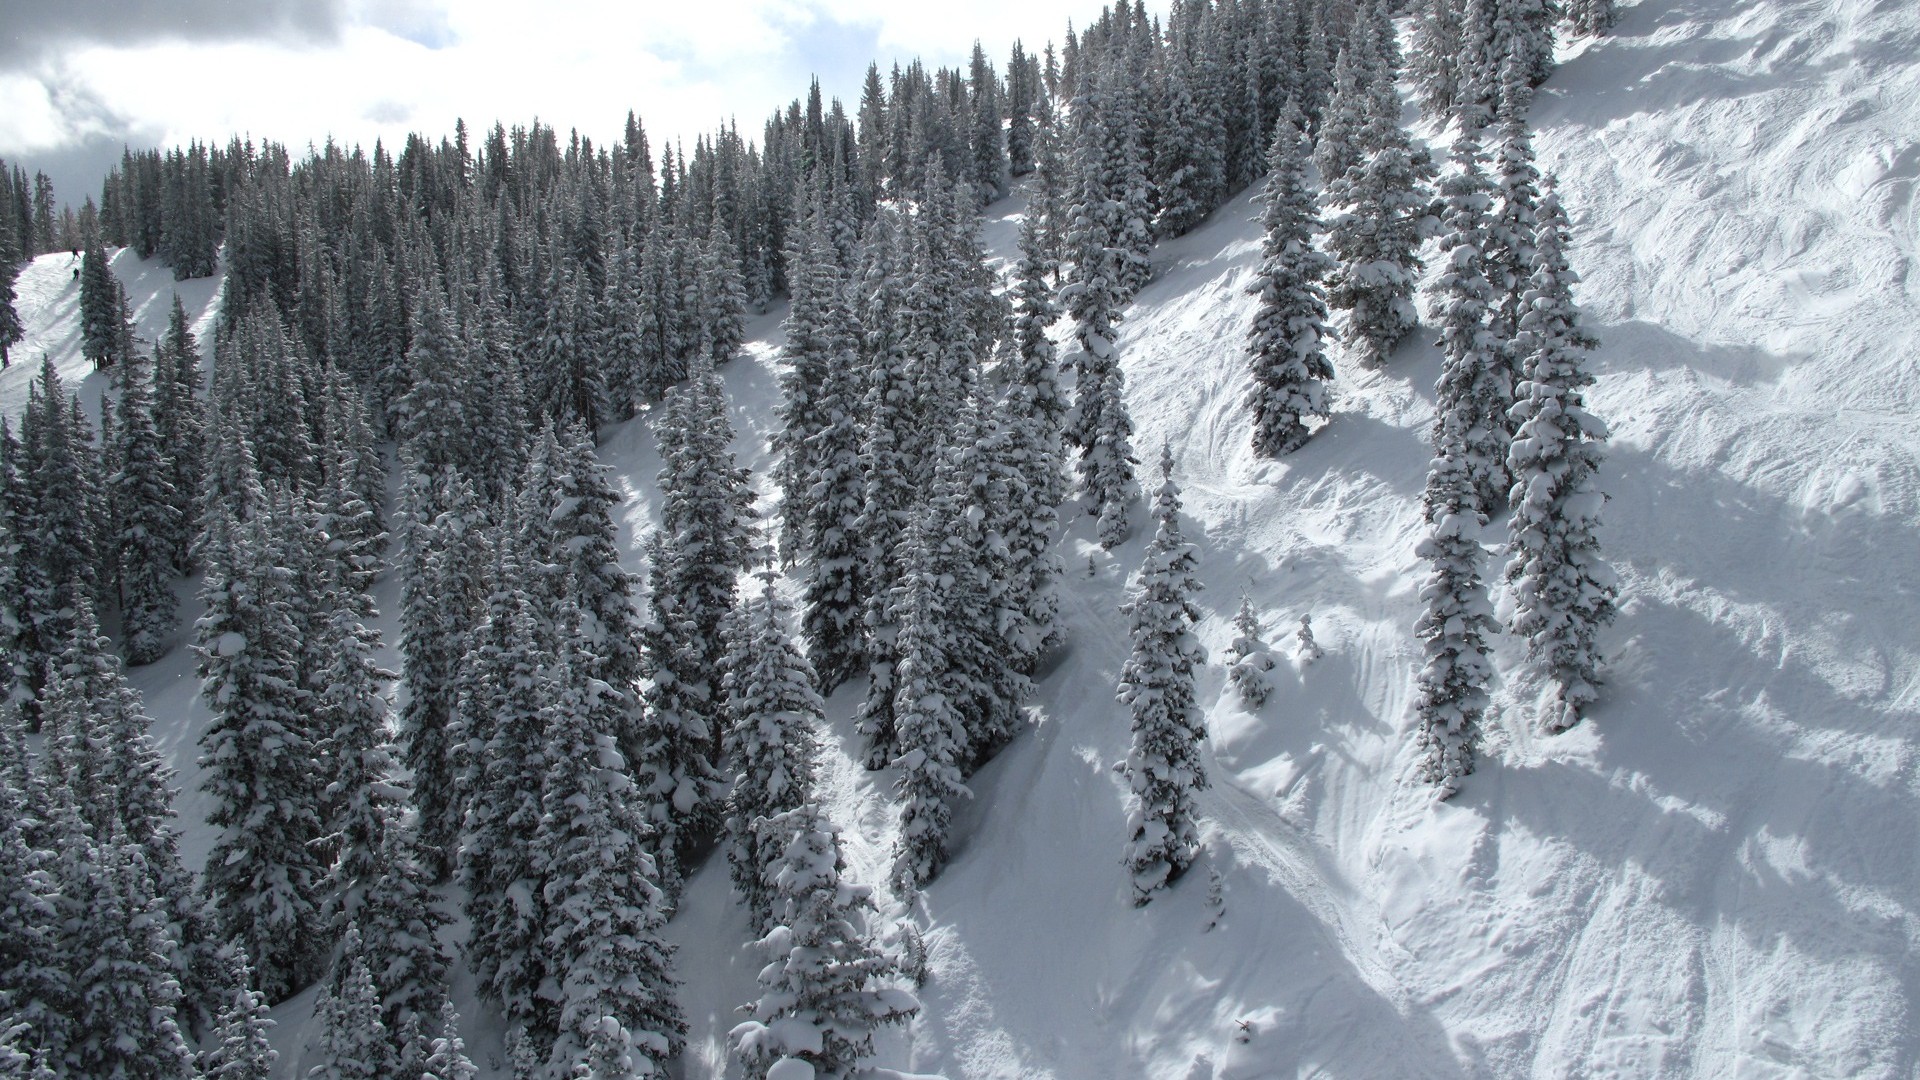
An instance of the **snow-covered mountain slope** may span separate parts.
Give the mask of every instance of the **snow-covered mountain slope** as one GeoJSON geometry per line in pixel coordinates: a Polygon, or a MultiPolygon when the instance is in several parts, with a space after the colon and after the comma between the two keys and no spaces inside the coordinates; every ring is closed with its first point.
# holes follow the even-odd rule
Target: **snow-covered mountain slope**
{"type": "MultiPolygon", "coordinates": [[[[1548,739],[1532,725],[1535,693],[1508,641],[1482,766],[1454,801],[1436,806],[1409,775],[1416,536],[1437,353],[1415,340],[1379,373],[1339,365],[1337,417],[1306,448],[1276,464],[1250,456],[1242,349],[1258,235],[1246,197],[1155,254],[1156,278],[1126,317],[1121,347],[1142,458],[1171,444],[1208,587],[1203,639],[1218,659],[1245,593],[1286,652],[1299,615],[1310,611],[1324,658],[1281,668],[1272,700],[1248,715],[1213,666],[1201,687],[1212,730],[1205,855],[1182,885],[1144,909],[1131,908],[1123,872],[1125,710],[1111,699],[1127,641],[1117,608],[1146,537],[1101,554],[1072,506],[1063,542],[1071,649],[1038,686],[1034,727],[973,779],[974,801],[956,818],[957,857],[913,911],[933,954],[920,1018],[881,1039],[877,1064],[953,1077],[1910,1077],[1920,1066],[1920,619],[1920,267],[1920,8],[1904,0],[1689,0],[1628,7],[1612,36],[1573,48],[1534,108],[1540,152],[1574,214],[1582,302],[1602,340],[1593,405],[1613,425],[1604,546],[1623,577],[1623,615],[1607,636],[1612,683],[1584,726],[1548,739]],[[1222,875],[1226,912],[1208,932],[1208,871],[1222,875]]],[[[692,1035],[685,1076],[721,1074],[734,1007],[754,993],[745,922],[716,863],[695,876],[673,924],[692,1035]]],[[[892,832],[889,778],[852,762],[853,686],[832,699],[825,786],[857,879],[879,883],[892,832]]],[[[0,405],[16,413],[40,348],[82,374],[62,254],[37,261],[21,280],[30,337],[0,380],[0,405]]],[[[181,774],[190,859],[206,852],[192,744],[202,721],[185,646],[136,674],[181,774]]],[[[779,310],[726,372],[742,463],[764,473],[776,392],[779,310]]],[[[626,542],[649,527],[659,457],[642,421],[613,430],[602,452],[629,494],[626,542]]],[[[123,252],[115,264],[155,333],[173,283],[123,252]]],[[[286,1076],[298,1076],[306,997],[279,1009],[286,1076]]],[[[498,1053],[499,1036],[459,983],[476,1058],[498,1053]]],[[[1010,248],[1018,199],[990,208],[989,243],[1010,248]]]]}

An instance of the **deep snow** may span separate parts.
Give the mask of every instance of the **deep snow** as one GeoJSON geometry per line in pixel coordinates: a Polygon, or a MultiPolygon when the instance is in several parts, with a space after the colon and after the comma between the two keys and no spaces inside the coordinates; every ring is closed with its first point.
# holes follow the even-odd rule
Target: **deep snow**
{"type": "MultiPolygon", "coordinates": [[[[1111,696],[1127,642],[1117,607],[1147,537],[1101,554],[1076,506],[1064,509],[1070,651],[1038,687],[1034,727],[973,779],[974,800],[956,816],[956,858],[912,912],[933,952],[921,1017],[881,1039],[876,1064],[954,1077],[1911,1076],[1920,1065],[1920,785],[1913,739],[1920,713],[1920,425],[1920,200],[1920,8],[1903,0],[1682,0],[1629,7],[1608,39],[1575,43],[1534,109],[1540,153],[1574,215],[1581,301],[1601,339],[1592,405],[1613,426],[1603,547],[1622,574],[1622,618],[1607,634],[1612,682],[1587,724],[1550,738],[1532,726],[1533,684],[1507,641],[1480,769],[1453,802],[1437,806],[1409,776],[1418,504],[1438,356],[1420,337],[1377,373],[1338,362],[1337,416],[1306,448],[1276,464],[1249,455],[1243,350],[1258,232],[1245,196],[1155,255],[1156,276],[1122,324],[1122,354],[1141,458],[1171,442],[1202,567],[1213,788],[1204,795],[1206,854],[1181,886],[1143,910],[1130,907],[1123,868],[1126,711],[1111,696]],[[1275,693],[1256,715],[1242,710],[1220,666],[1244,592],[1287,657],[1300,613],[1310,611],[1324,658],[1274,671],[1275,693]],[[1225,878],[1225,916],[1208,932],[1207,870],[1225,878]]],[[[692,1031],[685,1075],[719,1074],[734,1007],[754,995],[746,928],[718,859],[695,876],[672,925],[692,1031]]],[[[860,770],[851,753],[856,685],[832,698],[823,791],[858,880],[880,884],[893,825],[887,774],[860,770]]],[[[135,675],[179,774],[188,859],[208,849],[193,743],[203,722],[185,645],[135,675]]],[[[19,290],[29,335],[0,379],[0,408],[16,415],[41,349],[81,377],[67,254],[28,267],[19,290]]],[[[742,463],[765,475],[782,311],[756,321],[747,354],[725,369],[742,463]]],[[[658,455],[643,421],[612,430],[601,452],[629,496],[622,539],[632,553],[651,520],[658,455]]],[[[165,325],[170,277],[124,251],[114,258],[150,339],[165,325]]],[[[285,1076],[298,1076],[306,995],[277,1010],[285,1076]]],[[[500,1045],[462,974],[455,990],[482,1067],[500,1045]]],[[[1020,210],[1017,197],[989,209],[987,241],[1004,255],[1020,210]]],[[[182,283],[189,311],[208,314],[212,281],[182,283]]],[[[397,588],[389,576],[378,592],[390,645],[397,588]]]]}

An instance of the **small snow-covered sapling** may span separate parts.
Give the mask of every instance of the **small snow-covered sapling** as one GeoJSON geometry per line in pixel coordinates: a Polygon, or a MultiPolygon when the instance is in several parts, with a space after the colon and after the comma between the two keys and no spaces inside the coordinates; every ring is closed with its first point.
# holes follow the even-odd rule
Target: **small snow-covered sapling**
{"type": "Polygon", "coordinates": [[[1247,597],[1243,596],[1242,603],[1234,621],[1236,636],[1229,650],[1229,678],[1238,692],[1244,707],[1250,710],[1258,709],[1271,693],[1272,685],[1266,674],[1275,667],[1275,661],[1262,637],[1263,628],[1247,597]]]}
{"type": "Polygon", "coordinates": [[[1218,926],[1224,915],[1224,879],[1218,868],[1210,866],[1208,870],[1209,880],[1207,899],[1209,917],[1203,932],[1211,931],[1218,926]]]}
{"type": "Polygon", "coordinates": [[[1310,613],[1303,613],[1296,636],[1297,646],[1297,659],[1304,664],[1309,664],[1323,655],[1323,651],[1316,643],[1311,626],[1310,613]]]}

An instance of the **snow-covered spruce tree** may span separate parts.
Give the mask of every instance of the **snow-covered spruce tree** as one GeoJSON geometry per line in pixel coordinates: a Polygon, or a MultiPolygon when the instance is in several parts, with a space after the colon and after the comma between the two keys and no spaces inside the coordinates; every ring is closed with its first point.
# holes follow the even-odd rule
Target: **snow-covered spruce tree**
{"type": "Polygon", "coordinates": [[[70,900],[85,911],[84,922],[69,927],[66,937],[78,1007],[74,1036],[65,1059],[73,1075],[91,1077],[138,1077],[153,1080],[185,1080],[195,1074],[193,1056],[177,1018],[182,993],[171,963],[172,942],[166,934],[165,901],[157,897],[139,849],[127,842],[123,831],[115,827],[106,841],[94,845],[88,894],[70,900]]]}
{"type": "MultiPolygon", "coordinates": [[[[1433,169],[1425,149],[1414,147],[1399,118],[1398,99],[1390,94],[1368,93],[1367,115],[1359,137],[1359,160],[1338,177],[1329,177],[1322,197],[1328,208],[1328,246],[1339,262],[1330,278],[1329,299],[1331,307],[1348,313],[1345,337],[1364,366],[1379,367],[1417,321],[1412,299],[1419,262],[1416,248],[1431,228],[1425,190],[1433,169]]],[[[1398,71],[1384,66],[1372,76],[1392,88],[1398,71]]]]}
{"type": "Polygon", "coordinates": [[[904,547],[906,559],[900,586],[899,668],[896,676],[894,714],[897,726],[898,755],[893,763],[901,772],[895,784],[900,800],[901,827],[894,854],[892,884],[896,894],[910,895],[936,875],[947,859],[947,831],[954,799],[971,796],[962,779],[962,766],[967,758],[967,735],[959,704],[949,692],[948,584],[938,572],[940,537],[933,532],[932,522],[923,516],[910,525],[904,547]]]}
{"type": "Polygon", "coordinates": [[[74,635],[59,659],[46,691],[46,743],[50,759],[68,756],[62,743],[71,732],[85,735],[85,757],[72,765],[91,775],[68,774],[65,781],[70,790],[91,792],[90,820],[96,835],[123,834],[144,864],[169,943],[168,958],[183,994],[180,1021],[186,1027],[204,1030],[213,1018],[205,1000],[219,976],[209,912],[179,854],[174,826],[172,774],[150,736],[151,721],[137,692],[128,684],[110,643],[99,631],[90,606],[82,600],[74,614],[74,635]]]}
{"type": "Polygon", "coordinates": [[[173,537],[175,568],[184,573],[190,566],[189,549],[199,517],[198,502],[205,474],[207,424],[201,392],[199,344],[189,325],[178,293],[174,294],[167,329],[154,353],[154,427],[172,466],[171,487],[178,533],[173,537]]]}
{"type": "Polygon", "coordinates": [[[1437,384],[1433,444],[1455,454],[1474,487],[1474,504],[1483,514],[1501,505],[1509,485],[1505,462],[1508,439],[1506,413],[1512,402],[1512,388],[1499,344],[1488,324],[1492,289],[1486,277],[1484,256],[1493,188],[1481,168],[1477,138],[1469,130],[1455,140],[1453,168],[1442,184],[1446,230],[1441,245],[1445,260],[1435,285],[1434,314],[1441,326],[1442,372],[1437,384]]]}
{"type": "Polygon", "coordinates": [[[1461,16],[1454,0],[1421,0],[1414,6],[1414,33],[1408,62],[1425,116],[1444,122],[1451,117],[1459,94],[1460,56],[1462,45],[1461,16]]]}
{"type": "Polygon", "coordinates": [[[116,354],[121,327],[119,285],[113,274],[105,251],[97,235],[88,237],[80,268],[80,290],[79,305],[82,335],[82,352],[97,370],[110,366],[116,354]]]}
{"type": "Polygon", "coordinates": [[[868,377],[861,408],[864,423],[860,451],[864,493],[862,509],[854,527],[862,545],[863,625],[867,645],[868,691],[856,715],[856,727],[863,739],[867,768],[882,769],[895,757],[898,745],[894,698],[899,620],[894,604],[901,563],[897,556],[919,494],[914,478],[920,463],[908,453],[906,433],[914,422],[905,342],[896,321],[906,277],[908,239],[897,215],[885,210],[874,222],[866,248],[863,288],[867,301],[862,317],[866,336],[863,348],[868,377]]]}
{"type": "Polygon", "coordinates": [[[465,1053],[465,1045],[459,1034],[459,1016],[450,1000],[443,1003],[436,1022],[437,1035],[432,1038],[429,1053],[420,1080],[477,1080],[478,1069],[465,1053]]]}
{"type": "Polygon", "coordinates": [[[1333,64],[1331,94],[1315,134],[1313,160],[1318,168],[1323,188],[1329,186],[1365,161],[1360,141],[1366,121],[1368,95],[1349,50],[1344,46],[1338,53],[1333,64]]]}
{"type": "Polygon", "coordinates": [[[1272,457],[1297,450],[1309,436],[1307,420],[1328,416],[1326,384],[1334,375],[1324,344],[1328,336],[1324,279],[1333,261],[1313,246],[1320,224],[1307,175],[1307,143],[1296,111],[1290,110],[1277,123],[1268,158],[1269,178],[1263,195],[1264,257],[1251,288],[1261,300],[1249,333],[1254,385],[1247,401],[1254,415],[1253,448],[1258,455],[1272,457]]]}
{"type": "Polygon", "coordinates": [[[1416,690],[1418,772],[1421,780],[1435,786],[1438,798],[1450,798],[1473,769],[1480,720],[1487,703],[1492,672],[1485,641],[1495,628],[1481,568],[1484,554],[1478,535],[1485,521],[1469,451],[1475,411],[1470,402],[1458,399],[1442,414],[1434,430],[1434,448],[1423,501],[1430,530],[1415,551],[1429,566],[1419,593],[1423,609],[1414,627],[1425,655],[1416,690]]]}
{"type": "MultiPolygon", "coordinates": [[[[439,937],[448,920],[439,910],[410,819],[398,816],[396,807],[385,811],[396,815],[383,830],[382,845],[375,857],[374,874],[367,885],[359,914],[365,951],[381,1002],[382,1018],[389,1032],[399,1033],[427,1023],[447,999],[447,976],[454,957],[439,937]]],[[[405,1041],[397,1039],[396,1048],[405,1048],[405,1041]]]]}
{"type": "Polygon", "coordinates": [[[17,578],[16,612],[25,614],[14,632],[13,662],[16,687],[31,726],[38,722],[33,697],[44,681],[47,663],[71,636],[71,613],[82,596],[99,608],[102,540],[97,529],[103,507],[89,431],[74,396],[67,392],[49,356],[43,354],[40,373],[32,386],[22,419],[18,447],[7,446],[9,460],[19,463],[9,480],[9,513],[21,547],[14,566],[17,578]]]}
{"type": "Polygon", "coordinates": [[[22,1050],[62,1051],[72,1022],[71,979],[62,955],[56,879],[47,871],[55,856],[43,834],[53,822],[42,820],[48,808],[30,804],[29,787],[44,792],[46,780],[28,771],[26,735],[18,706],[10,702],[0,702],[0,807],[0,986],[6,987],[6,1021],[0,1021],[0,1030],[16,1021],[26,1026],[17,1039],[22,1050]]]}
{"type": "Polygon", "coordinates": [[[756,834],[772,856],[764,870],[762,886],[771,901],[772,926],[757,944],[770,961],[760,972],[761,997],[741,1009],[752,1017],[734,1028],[729,1036],[750,1077],[763,1077],[782,1059],[806,1062],[815,1076],[843,1076],[871,1052],[873,1028],[909,1019],[920,1007],[910,992],[879,984],[894,972],[892,962],[871,942],[865,922],[873,906],[869,888],[844,881],[845,863],[837,831],[812,802],[756,822],[756,834]]]}
{"type": "MultiPolygon", "coordinates": [[[[295,657],[298,650],[284,573],[271,561],[275,546],[259,518],[215,526],[228,538],[211,553],[202,595],[206,608],[195,629],[198,672],[211,718],[200,738],[203,788],[212,801],[207,821],[221,830],[208,857],[205,887],[228,933],[239,939],[254,962],[258,987],[272,1003],[282,1000],[317,976],[323,951],[318,908],[324,872],[311,844],[322,827],[312,781],[314,754],[295,657]]],[[[254,484],[256,506],[266,502],[254,484]]]]}
{"type": "Polygon", "coordinates": [[[1244,597],[1234,621],[1235,636],[1229,650],[1229,678],[1245,708],[1252,710],[1260,708],[1271,694],[1273,687],[1267,673],[1273,670],[1276,665],[1270,648],[1263,638],[1264,629],[1248,598],[1244,597]]]}
{"type": "Polygon", "coordinates": [[[1616,578],[1601,557],[1595,531],[1605,499],[1595,480],[1608,430],[1585,406],[1583,389],[1594,382],[1584,358],[1597,342],[1581,325],[1570,287],[1578,280],[1567,261],[1568,223],[1550,179],[1541,198],[1534,273],[1515,347],[1527,366],[1510,417],[1516,429],[1507,464],[1514,477],[1506,575],[1513,600],[1507,628],[1527,644],[1529,658],[1540,665],[1555,683],[1555,702],[1543,719],[1543,728],[1552,733],[1575,725],[1595,696],[1602,656],[1594,638],[1615,616],[1616,578]]]}
{"type": "Polygon", "coordinates": [[[1026,570],[1015,569],[1007,536],[1022,522],[1036,513],[1015,454],[1009,425],[991,416],[995,405],[978,382],[954,426],[955,445],[943,455],[925,511],[932,519],[934,534],[941,537],[936,569],[949,583],[947,611],[949,637],[947,684],[964,717],[967,739],[962,765],[968,772],[989,759],[1018,733],[1025,719],[1020,708],[1031,691],[1021,646],[1030,636],[1024,623],[1026,570]]]}
{"type": "Polygon", "coordinates": [[[1510,384],[1517,386],[1523,378],[1522,358],[1514,352],[1513,341],[1518,333],[1534,263],[1534,237],[1538,227],[1539,174],[1535,166],[1531,130],[1526,121],[1527,103],[1531,96],[1517,65],[1509,61],[1504,70],[1503,89],[1497,119],[1497,142],[1494,151],[1493,179],[1497,189],[1484,246],[1484,269],[1492,291],[1490,323],[1510,384]]]}
{"type": "Polygon", "coordinates": [[[398,1057],[380,1015],[381,1011],[379,998],[363,952],[358,929],[350,925],[344,936],[335,976],[323,990],[313,1013],[321,1028],[311,1052],[318,1062],[308,1071],[308,1080],[386,1080],[397,1075],[398,1057]]]}
{"type": "Polygon", "coordinates": [[[347,588],[360,595],[369,592],[378,574],[388,538],[380,509],[386,490],[386,471],[374,442],[362,396],[336,368],[328,367],[325,395],[324,486],[318,497],[329,550],[347,588]]]}
{"type": "Polygon", "coordinates": [[[743,603],[733,623],[726,675],[730,720],[725,742],[726,757],[735,769],[725,825],[732,883],[749,910],[755,928],[763,927],[772,910],[764,884],[766,870],[777,853],[761,850],[756,829],[758,822],[797,807],[811,798],[818,747],[816,729],[823,719],[824,705],[815,689],[812,668],[788,637],[789,612],[775,589],[772,570],[764,572],[762,594],[743,603]]]}
{"type": "Polygon", "coordinates": [[[1133,425],[1123,398],[1124,379],[1119,368],[1115,326],[1125,297],[1124,180],[1109,145],[1109,125],[1131,130],[1131,121],[1111,115],[1120,107],[1105,92],[1078,98],[1074,110],[1076,129],[1074,172],[1076,186],[1067,241],[1074,262],[1061,295],[1074,322],[1078,348],[1069,359],[1075,375],[1075,400],[1065,431],[1068,439],[1081,450],[1077,467],[1081,490],[1099,521],[1102,546],[1112,547],[1122,541],[1129,530],[1128,514],[1139,493],[1131,441],[1133,425]]]}
{"type": "Polygon", "coordinates": [[[198,1065],[204,1080],[272,1080],[279,1055],[271,1045],[269,1030],[274,1026],[263,996],[251,988],[252,973],[243,948],[235,941],[224,947],[223,952],[230,974],[218,995],[218,1002],[206,1002],[207,1007],[217,1007],[217,1019],[199,1057],[198,1065]]]}
{"type": "Polygon", "coordinates": [[[24,329],[16,307],[17,297],[16,284],[20,269],[26,260],[25,253],[17,244],[16,231],[12,224],[13,216],[10,212],[0,211],[0,370],[10,365],[10,349],[24,337],[24,329]]]}
{"type": "Polygon", "coordinates": [[[538,991],[557,1011],[548,1059],[550,1075],[567,1076],[584,1063],[592,1076],[616,1080],[657,1075],[661,1064],[681,1051],[686,1025],[674,996],[673,948],[660,939],[662,893],[654,882],[655,862],[646,849],[655,837],[642,817],[613,735],[615,703],[602,683],[585,676],[577,616],[562,606],[568,629],[554,667],[554,694],[545,711],[547,771],[542,784],[542,817],[534,840],[541,855],[542,945],[551,972],[538,991]]]}
{"type": "Polygon", "coordinates": [[[1167,76],[1165,117],[1153,145],[1152,175],[1159,204],[1153,223],[1154,235],[1165,238],[1181,235],[1200,223],[1211,209],[1221,182],[1217,148],[1208,144],[1206,126],[1200,122],[1198,106],[1192,93],[1185,62],[1169,55],[1167,76]]]}
{"type": "Polygon", "coordinates": [[[649,680],[643,690],[646,706],[633,772],[647,821],[660,837],[660,883],[670,899],[678,895],[681,859],[718,825],[719,774],[715,766],[723,725],[723,623],[734,607],[736,579],[751,552],[751,493],[745,471],[734,465],[723,389],[710,364],[696,358],[692,377],[673,392],[656,434],[662,449],[662,519],[657,541],[649,540],[651,618],[644,633],[643,652],[649,680]]]}
{"type": "Polygon", "coordinates": [[[14,1014],[31,1025],[37,1050],[64,1069],[72,1047],[85,1036],[81,1023],[84,950],[92,939],[84,937],[91,914],[88,908],[99,872],[95,841],[76,805],[71,791],[54,776],[40,776],[32,769],[23,832],[35,871],[28,887],[35,896],[37,910],[30,910],[29,930],[41,951],[9,973],[11,985],[18,987],[14,1014]]]}
{"type": "Polygon", "coordinates": [[[535,553],[535,557],[556,567],[564,577],[565,594],[579,607],[589,650],[586,676],[605,682],[616,697],[620,724],[616,734],[625,755],[637,749],[641,662],[639,646],[641,620],[634,604],[634,577],[620,566],[614,514],[621,502],[597,456],[590,433],[576,422],[562,431],[550,476],[552,502],[540,510],[550,550],[535,553]]]}
{"type": "Polygon", "coordinates": [[[745,338],[745,322],[747,299],[738,250],[724,227],[716,227],[700,254],[700,285],[705,304],[706,331],[711,340],[709,356],[714,365],[722,364],[734,358],[745,338]]]}
{"type": "Polygon", "coordinates": [[[470,925],[466,955],[484,997],[500,1007],[510,1027],[538,1026],[536,991],[543,978],[535,834],[541,818],[540,793],[546,767],[543,710],[552,693],[544,664],[552,652],[543,642],[534,611],[522,589],[525,563],[511,532],[502,529],[485,622],[476,631],[464,665],[466,672],[460,706],[471,761],[460,874],[466,893],[465,909],[470,925]]]}
{"type": "Polygon", "coordinates": [[[1018,669],[1030,675],[1040,655],[1060,644],[1057,581],[1063,571],[1054,548],[1060,505],[1066,495],[1063,461],[1063,430],[1067,412],[1054,347],[1047,331],[1060,316],[1046,279],[1053,270],[1039,221],[1030,214],[1023,223],[1020,240],[1021,256],[1015,268],[1014,348],[1003,413],[1009,445],[1006,454],[1020,467],[1022,504],[1010,507],[1001,533],[1008,547],[1009,572],[1019,577],[1013,586],[1022,599],[1021,638],[1012,642],[1018,669]]]}
{"type": "Polygon", "coordinates": [[[1121,608],[1129,619],[1132,648],[1121,674],[1116,698],[1132,710],[1132,745],[1125,768],[1130,787],[1129,834],[1124,861],[1130,873],[1136,905],[1142,905],[1184,873],[1198,852],[1194,794],[1209,784],[1199,753],[1206,735],[1205,718],[1195,699],[1194,676],[1206,655],[1192,633],[1200,614],[1191,599],[1202,587],[1197,577],[1198,554],[1183,538],[1179,524],[1180,500],[1170,447],[1163,445],[1159,468],[1162,479],[1155,501],[1156,534],[1147,548],[1132,597],[1121,608]]]}
{"type": "Polygon", "coordinates": [[[1602,36],[1611,29],[1617,18],[1615,0],[1570,0],[1564,6],[1564,11],[1575,33],[1587,36],[1602,36]]]}
{"type": "Polygon", "coordinates": [[[404,510],[401,625],[405,698],[398,718],[405,763],[412,775],[412,799],[419,816],[420,841],[434,879],[445,877],[454,856],[463,809],[457,792],[451,743],[453,712],[458,692],[458,665],[467,648],[467,636],[476,619],[484,556],[476,494],[469,483],[449,471],[430,477],[414,471],[410,465],[403,496],[404,510]]]}
{"type": "Polygon", "coordinates": [[[1138,462],[1131,444],[1133,425],[1123,397],[1124,377],[1116,359],[1110,358],[1098,377],[1098,385],[1079,395],[1077,406],[1090,409],[1097,418],[1091,430],[1091,443],[1084,447],[1077,468],[1090,509],[1097,511],[1097,534],[1102,547],[1110,550],[1126,540],[1132,531],[1131,513],[1142,492],[1133,468],[1138,462]]]}
{"type": "Polygon", "coordinates": [[[788,368],[779,377],[782,400],[777,413],[779,427],[772,440],[779,459],[772,476],[780,494],[780,549],[788,563],[810,554],[810,538],[806,524],[809,492],[818,470],[814,460],[814,438],[830,423],[820,398],[836,360],[829,311],[840,279],[821,225],[817,195],[803,220],[796,223],[787,257],[790,302],[782,354],[788,368]]]}
{"type": "Polygon", "coordinates": [[[122,598],[122,619],[128,663],[148,664],[164,653],[177,623],[172,585],[174,560],[181,530],[171,484],[172,467],[155,426],[151,363],[143,356],[130,357],[122,376],[117,414],[115,459],[117,468],[107,481],[116,531],[114,546],[122,598]]]}
{"type": "Polygon", "coordinates": [[[861,622],[866,589],[864,552],[857,524],[865,503],[865,478],[860,455],[861,372],[857,352],[858,328],[845,286],[838,287],[829,311],[834,352],[816,396],[825,422],[809,440],[810,481],[805,496],[806,512],[803,525],[809,557],[804,572],[802,628],[821,692],[826,693],[858,674],[867,660],[861,622]]]}

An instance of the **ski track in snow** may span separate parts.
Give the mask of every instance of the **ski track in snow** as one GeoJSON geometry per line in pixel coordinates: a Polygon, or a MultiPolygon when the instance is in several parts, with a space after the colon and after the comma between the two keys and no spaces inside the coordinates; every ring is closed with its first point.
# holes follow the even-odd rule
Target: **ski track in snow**
{"type": "MultiPolygon", "coordinates": [[[[934,959],[919,1018],[880,1037],[877,1064],[957,1077],[1178,1078],[1482,1076],[1905,1077],[1920,1067],[1920,778],[1912,736],[1920,713],[1920,427],[1920,200],[1920,11],[1900,0],[1693,0],[1629,7],[1606,40],[1574,43],[1534,108],[1539,150],[1574,215],[1581,302],[1602,340],[1591,404],[1612,425],[1603,547],[1622,574],[1622,616],[1608,635],[1612,683],[1585,726],[1552,738],[1531,727],[1537,686],[1505,639],[1481,767],[1453,802],[1436,806],[1408,776],[1418,512],[1437,355],[1421,330],[1381,372],[1337,364],[1336,417],[1308,446],[1279,463],[1253,460],[1245,442],[1243,344],[1259,233],[1246,195],[1155,254],[1156,277],[1127,314],[1119,341],[1141,459],[1171,443],[1206,584],[1201,638],[1217,662],[1246,592],[1283,657],[1307,610],[1326,656],[1306,668],[1282,660],[1268,705],[1246,714],[1216,665],[1202,676],[1212,733],[1202,859],[1185,881],[1144,909],[1131,908],[1121,867],[1127,713],[1111,697],[1127,643],[1118,605],[1147,537],[1101,553],[1078,506],[1063,508],[1067,654],[1038,685],[1032,728],[971,780],[976,797],[956,814],[954,862],[910,911],[878,892],[887,917],[915,919],[934,959]],[[1204,932],[1207,869],[1222,873],[1227,906],[1219,927],[1204,932]]],[[[695,874],[672,924],[691,1032],[683,1076],[722,1075],[735,1007],[753,997],[757,960],[718,857],[695,874]]],[[[862,770],[851,725],[859,684],[833,695],[820,786],[858,881],[883,883],[892,841],[891,774],[862,770]]],[[[27,334],[0,380],[0,412],[17,419],[42,351],[95,402],[105,381],[80,359],[71,257],[61,252],[32,262],[18,284],[27,334]]],[[[193,743],[204,721],[184,634],[167,658],[133,672],[179,777],[184,856],[197,864],[211,845],[193,743]]],[[[765,484],[783,310],[756,320],[745,356],[724,368],[741,460],[765,484]]],[[[633,567],[652,520],[658,455],[645,419],[611,429],[601,452],[629,501],[619,524],[633,567]]],[[[183,282],[123,251],[113,256],[146,340],[160,335],[175,287],[208,341],[215,280],[183,282]]],[[[461,970],[454,989],[483,1076],[501,1076],[500,1036],[461,970]]],[[[282,1076],[300,1076],[312,992],[279,1007],[282,1076]]],[[[998,259],[1013,248],[1018,198],[991,207],[982,235],[998,259]]],[[[391,654],[398,584],[390,573],[375,592],[391,654]]],[[[184,628],[199,608],[182,583],[184,628]]]]}

